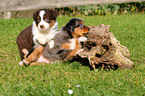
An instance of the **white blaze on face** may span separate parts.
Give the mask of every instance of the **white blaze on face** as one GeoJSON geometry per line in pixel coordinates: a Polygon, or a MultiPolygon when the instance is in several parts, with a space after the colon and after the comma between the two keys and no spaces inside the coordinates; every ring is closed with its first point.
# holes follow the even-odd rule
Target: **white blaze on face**
{"type": "Polygon", "coordinates": [[[46,12],[44,11],[46,10],[41,10],[43,11],[40,11],[39,15],[41,19],[41,20],[38,25],[38,28],[43,31],[47,30],[49,27],[49,23],[48,23],[44,20],[44,16],[46,12]]]}

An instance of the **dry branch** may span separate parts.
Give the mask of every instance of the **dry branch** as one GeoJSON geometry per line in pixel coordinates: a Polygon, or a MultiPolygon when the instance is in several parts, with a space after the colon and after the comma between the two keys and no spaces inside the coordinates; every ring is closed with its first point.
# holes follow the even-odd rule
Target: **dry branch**
{"type": "Polygon", "coordinates": [[[134,64],[129,58],[130,56],[129,51],[127,47],[120,44],[120,43],[115,37],[113,33],[109,32],[110,25],[102,25],[104,24],[97,26],[89,26],[90,28],[91,29],[89,34],[88,35],[88,40],[83,44],[84,50],[77,54],[82,58],[88,58],[90,66],[91,65],[94,69],[96,65],[102,64],[102,66],[107,68],[109,67],[113,68],[114,65],[116,65],[120,68],[124,68],[131,69],[134,65],[134,64]]]}

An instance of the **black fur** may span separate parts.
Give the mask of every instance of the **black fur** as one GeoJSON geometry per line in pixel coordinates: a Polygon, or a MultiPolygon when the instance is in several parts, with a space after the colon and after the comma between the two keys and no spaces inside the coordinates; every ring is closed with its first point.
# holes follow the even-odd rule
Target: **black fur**
{"type": "Polygon", "coordinates": [[[83,20],[76,18],[74,18],[70,20],[63,29],[65,32],[66,30],[68,34],[69,34],[72,39],[73,37],[71,33],[72,32],[74,32],[75,28],[79,26],[80,26],[79,23],[79,22],[83,20]]]}

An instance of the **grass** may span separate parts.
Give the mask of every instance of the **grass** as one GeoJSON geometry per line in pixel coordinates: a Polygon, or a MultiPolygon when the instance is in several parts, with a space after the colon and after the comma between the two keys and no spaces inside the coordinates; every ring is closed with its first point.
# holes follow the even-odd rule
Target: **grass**
{"type": "MultiPolygon", "coordinates": [[[[32,19],[26,18],[28,19],[11,19],[5,20],[1,19],[0,22],[0,65],[0,96],[15,96],[13,95],[25,96],[69,96],[67,91],[71,88],[73,91],[73,96],[144,96],[145,94],[145,48],[145,14],[133,14],[131,15],[122,15],[100,16],[102,17],[94,16],[86,17],[80,16],[78,17],[83,19],[86,25],[93,25],[98,26],[96,25],[102,24],[111,25],[110,31],[113,32],[116,37],[121,43],[129,48],[131,56],[130,58],[135,64],[135,68],[130,70],[124,70],[126,69],[121,70],[119,69],[114,71],[112,70],[108,71],[102,70],[98,70],[90,71],[89,67],[83,66],[77,62],[69,63],[62,63],[62,62],[46,65],[42,65],[27,67],[28,68],[17,65],[20,59],[16,42],[16,38],[20,32],[22,30],[26,27],[32,24],[32,19]],[[80,85],[80,87],[76,87],[76,85],[80,85]]],[[[58,17],[59,28],[60,27],[66,24],[72,17],[58,17]]]]}

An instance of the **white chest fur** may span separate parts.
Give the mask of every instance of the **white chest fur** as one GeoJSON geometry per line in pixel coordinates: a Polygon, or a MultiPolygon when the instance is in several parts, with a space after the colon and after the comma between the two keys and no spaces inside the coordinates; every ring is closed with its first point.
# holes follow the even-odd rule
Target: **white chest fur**
{"type": "Polygon", "coordinates": [[[58,34],[58,25],[57,20],[56,22],[52,27],[47,29],[48,30],[43,31],[39,30],[34,21],[33,23],[32,32],[33,36],[33,40],[35,45],[36,46],[40,44],[45,45],[47,42],[49,45],[51,49],[54,45],[54,41],[52,40],[54,37],[57,32],[58,34]]]}

